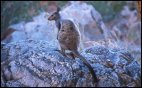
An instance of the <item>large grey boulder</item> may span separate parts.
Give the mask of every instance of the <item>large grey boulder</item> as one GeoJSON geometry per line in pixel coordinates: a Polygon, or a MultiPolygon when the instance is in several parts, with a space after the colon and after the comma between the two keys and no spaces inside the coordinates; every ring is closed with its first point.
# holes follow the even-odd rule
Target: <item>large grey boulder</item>
{"type": "Polygon", "coordinates": [[[109,48],[102,46],[93,46],[89,48],[83,50],[82,54],[88,61],[94,69],[96,73],[97,77],[101,80],[96,84],[92,84],[92,77],[88,69],[82,62],[79,58],[73,59],[66,57],[62,56],[59,52],[55,51],[57,49],[56,44],[51,42],[30,40],[24,40],[26,41],[12,42],[10,43],[5,45],[1,45],[1,86],[6,87],[60,87],[96,87],[94,86],[101,87],[140,87],[141,85],[141,67],[134,59],[129,52],[115,48],[109,48]]]}

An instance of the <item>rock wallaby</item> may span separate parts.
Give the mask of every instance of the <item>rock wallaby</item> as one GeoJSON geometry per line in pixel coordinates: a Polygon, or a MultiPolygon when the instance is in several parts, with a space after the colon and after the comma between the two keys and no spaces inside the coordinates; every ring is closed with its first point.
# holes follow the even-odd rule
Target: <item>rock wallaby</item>
{"type": "Polygon", "coordinates": [[[65,57],[66,55],[65,50],[70,50],[72,53],[73,57],[77,57],[81,59],[83,62],[88,68],[92,75],[93,79],[93,80],[95,83],[99,81],[98,80],[94,71],[92,67],[87,61],[81,54],[79,54],[78,50],[79,40],[79,36],[80,38],[78,31],[77,31],[73,22],[69,20],[65,20],[61,19],[61,17],[59,13],[60,9],[61,8],[57,8],[57,11],[52,14],[48,17],[48,20],[52,21],[53,19],[55,22],[58,29],[57,38],[57,39],[59,42],[61,49],[60,53],[61,52],[65,57]]]}

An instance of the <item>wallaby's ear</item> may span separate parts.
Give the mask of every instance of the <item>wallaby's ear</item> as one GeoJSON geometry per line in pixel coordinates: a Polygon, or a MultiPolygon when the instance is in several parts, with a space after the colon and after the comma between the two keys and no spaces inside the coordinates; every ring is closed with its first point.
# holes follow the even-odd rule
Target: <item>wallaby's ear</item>
{"type": "Polygon", "coordinates": [[[57,7],[57,12],[59,12],[61,10],[60,7],[57,7]]]}

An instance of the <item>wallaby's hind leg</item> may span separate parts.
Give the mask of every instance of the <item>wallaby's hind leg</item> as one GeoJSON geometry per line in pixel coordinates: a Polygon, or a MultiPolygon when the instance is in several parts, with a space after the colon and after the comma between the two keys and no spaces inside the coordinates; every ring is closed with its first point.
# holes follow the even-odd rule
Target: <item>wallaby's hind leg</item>
{"type": "Polygon", "coordinates": [[[67,57],[65,53],[65,51],[62,47],[61,50],[57,49],[54,50],[57,51],[63,55],[63,56],[67,57]]]}
{"type": "Polygon", "coordinates": [[[75,55],[71,52],[66,54],[68,55],[66,56],[69,56],[69,58],[75,59],[75,55]]]}
{"type": "Polygon", "coordinates": [[[61,54],[66,57],[67,57],[65,53],[65,48],[64,50],[61,46],[61,54]]]}
{"type": "Polygon", "coordinates": [[[57,51],[63,55],[63,56],[75,59],[76,56],[71,52],[69,53],[65,53],[65,50],[61,48],[61,50],[55,49],[55,51],[57,51]]]}

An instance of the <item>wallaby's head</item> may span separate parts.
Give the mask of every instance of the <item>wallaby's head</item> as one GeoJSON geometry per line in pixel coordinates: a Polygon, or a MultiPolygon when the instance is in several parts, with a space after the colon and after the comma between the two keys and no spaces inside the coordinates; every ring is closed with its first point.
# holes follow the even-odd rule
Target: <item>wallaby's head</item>
{"type": "Polygon", "coordinates": [[[56,20],[60,18],[60,13],[59,15],[60,8],[58,7],[56,12],[54,12],[48,17],[48,20],[52,21],[50,20],[56,20]]]}

